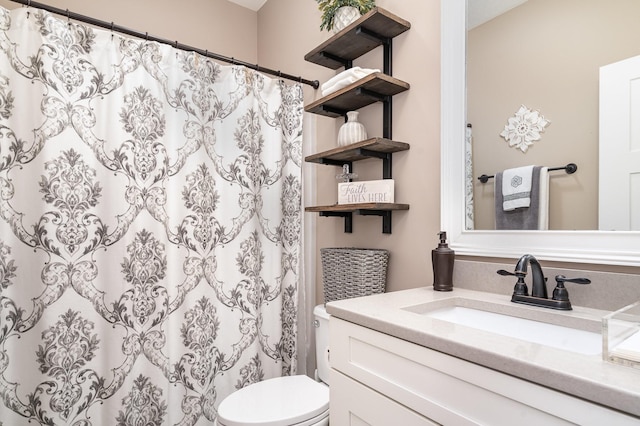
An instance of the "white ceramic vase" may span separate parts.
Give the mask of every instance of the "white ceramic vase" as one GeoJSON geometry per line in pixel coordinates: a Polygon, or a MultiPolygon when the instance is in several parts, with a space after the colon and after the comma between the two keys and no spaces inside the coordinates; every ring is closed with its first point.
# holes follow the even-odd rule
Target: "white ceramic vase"
{"type": "Polygon", "coordinates": [[[350,6],[342,6],[336,10],[334,17],[333,24],[332,28],[334,33],[337,33],[353,22],[358,19],[361,15],[358,9],[354,7],[350,6]]]}
{"type": "Polygon", "coordinates": [[[367,139],[367,133],[363,124],[358,121],[359,111],[349,111],[347,114],[347,121],[340,128],[338,134],[338,146],[346,146],[367,139]]]}

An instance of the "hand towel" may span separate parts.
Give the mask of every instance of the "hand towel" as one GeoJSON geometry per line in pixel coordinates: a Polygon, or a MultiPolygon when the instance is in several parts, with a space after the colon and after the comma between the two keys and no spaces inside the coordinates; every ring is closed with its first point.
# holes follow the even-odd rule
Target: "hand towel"
{"type": "Polygon", "coordinates": [[[367,69],[359,67],[352,67],[336,75],[320,86],[322,96],[326,96],[349,85],[366,76],[373,73],[380,72],[380,69],[367,69]]]}
{"type": "Polygon", "coordinates": [[[548,230],[549,226],[549,180],[548,167],[540,167],[539,186],[539,197],[538,220],[538,230],[548,230]]]}
{"type": "Polygon", "coordinates": [[[544,181],[540,181],[543,167],[534,166],[532,176],[532,186],[530,196],[530,206],[527,208],[520,208],[508,211],[503,210],[503,197],[501,188],[503,184],[503,172],[496,173],[495,180],[495,200],[496,230],[531,230],[544,229],[548,228],[548,173],[544,173],[544,181]],[[540,185],[547,187],[545,201],[541,202],[540,185]],[[540,215],[546,216],[541,220],[540,215]],[[539,228],[543,226],[546,228],[539,228]]]}
{"type": "Polygon", "coordinates": [[[534,166],[525,166],[517,168],[508,169],[503,172],[501,189],[503,198],[503,211],[510,211],[519,208],[529,207],[531,203],[531,194],[533,170],[534,166]]]}

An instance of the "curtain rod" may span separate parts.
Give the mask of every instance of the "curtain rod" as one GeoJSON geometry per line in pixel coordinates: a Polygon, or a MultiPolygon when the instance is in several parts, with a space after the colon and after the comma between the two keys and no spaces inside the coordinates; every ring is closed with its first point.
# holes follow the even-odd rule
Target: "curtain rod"
{"type": "Polygon", "coordinates": [[[182,44],[177,41],[172,41],[154,36],[134,30],[109,22],[104,21],[84,15],[72,12],[67,9],[62,9],[29,0],[10,0],[10,1],[31,7],[40,9],[78,21],[135,37],[147,40],[169,45],[177,49],[195,52],[203,56],[235,65],[241,65],[256,71],[309,85],[316,89],[319,87],[319,80],[311,80],[267,68],[261,67],[257,64],[252,64],[231,58],[205,50],[182,44]]]}

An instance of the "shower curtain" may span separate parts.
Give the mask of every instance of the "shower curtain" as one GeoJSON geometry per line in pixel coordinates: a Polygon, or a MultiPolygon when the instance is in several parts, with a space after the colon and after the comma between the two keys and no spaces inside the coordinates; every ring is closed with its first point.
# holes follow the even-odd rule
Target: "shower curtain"
{"type": "Polygon", "coordinates": [[[288,85],[242,67],[219,65],[197,54],[80,25],[32,8],[0,12],[0,425],[204,425],[213,423],[219,402],[234,390],[263,379],[296,373],[298,285],[301,267],[301,183],[302,87],[298,84],[288,85]]]}

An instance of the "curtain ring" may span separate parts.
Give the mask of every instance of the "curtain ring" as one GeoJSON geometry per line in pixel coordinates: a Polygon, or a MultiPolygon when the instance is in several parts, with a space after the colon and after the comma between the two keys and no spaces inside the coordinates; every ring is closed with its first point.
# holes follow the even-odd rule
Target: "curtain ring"
{"type": "Polygon", "coordinates": [[[178,42],[176,39],[174,47],[175,48],[177,49],[178,47],[178,42]]]}
{"type": "Polygon", "coordinates": [[[148,41],[149,40],[148,33],[149,32],[145,32],[145,40],[148,41]]]}

